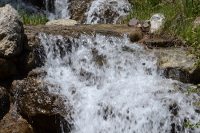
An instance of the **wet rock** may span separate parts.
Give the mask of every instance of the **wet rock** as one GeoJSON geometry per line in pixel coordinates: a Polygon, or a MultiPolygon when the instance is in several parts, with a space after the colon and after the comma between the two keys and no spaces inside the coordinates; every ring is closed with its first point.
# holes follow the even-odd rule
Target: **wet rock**
{"type": "Polygon", "coordinates": [[[42,61],[42,51],[41,53],[36,52],[37,50],[36,48],[33,52],[31,51],[23,51],[22,55],[21,53],[20,56],[18,58],[17,67],[20,72],[21,75],[27,75],[29,71],[30,71],[35,68],[41,66],[43,64],[42,61]]]}
{"type": "Polygon", "coordinates": [[[141,25],[140,21],[134,18],[130,20],[128,24],[129,26],[134,27],[141,27],[141,25]]]}
{"type": "Polygon", "coordinates": [[[166,77],[169,78],[180,81],[184,83],[188,83],[189,81],[188,73],[181,70],[173,69],[174,68],[170,69],[166,69],[165,72],[164,71],[166,77]]]}
{"type": "Polygon", "coordinates": [[[98,24],[111,24],[116,23],[117,19],[121,16],[122,16],[127,13],[128,13],[131,7],[131,5],[126,1],[93,1],[90,7],[86,13],[85,13],[87,16],[87,22],[84,23],[91,24],[91,23],[98,24]]]}
{"type": "Polygon", "coordinates": [[[125,16],[121,16],[117,19],[116,24],[124,24],[126,21],[127,17],[125,16]]]}
{"type": "Polygon", "coordinates": [[[21,115],[20,115],[16,112],[16,108],[12,103],[10,109],[10,110],[3,118],[0,122],[0,133],[34,133],[32,127],[28,124],[27,120],[23,119],[21,115]]]}
{"type": "Polygon", "coordinates": [[[194,22],[194,28],[197,28],[200,24],[200,17],[197,17],[194,22]]]}
{"type": "Polygon", "coordinates": [[[85,23],[86,21],[86,17],[87,17],[85,13],[88,11],[91,5],[91,2],[94,0],[83,0],[85,1],[81,0],[74,0],[72,1],[71,2],[71,19],[73,19],[77,21],[79,22],[77,23],[85,23]]]}
{"type": "Polygon", "coordinates": [[[43,46],[40,46],[40,40],[37,34],[42,32],[47,34],[56,35],[62,35],[67,40],[68,37],[79,38],[81,34],[90,35],[102,34],[103,35],[119,37],[123,37],[124,34],[127,34],[133,42],[140,40],[143,36],[141,29],[133,27],[131,28],[125,24],[115,24],[117,25],[109,24],[101,24],[97,25],[84,25],[66,26],[60,26],[62,25],[54,26],[55,25],[49,26],[44,25],[36,26],[25,26],[25,33],[27,34],[28,42],[26,46],[25,44],[25,49],[30,51],[36,49],[36,48],[40,48],[43,46]]]}
{"type": "Polygon", "coordinates": [[[35,77],[35,78],[39,77],[43,77],[47,75],[47,72],[43,69],[34,69],[28,73],[28,77],[35,77]]]}
{"type": "Polygon", "coordinates": [[[171,41],[173,40],[168,39],[156,38],[146,38],[148,39],[144,39],[143,42],[143,43],[149,47],[169,47],[174,45],[175,44],[171,41]]]}
{"type": "Polygon", "coordinates": [[[9,94],[7,92],[5,88],[1,87],[0,88],[0,121],[9,110],[10,102],[9,98],[9,94]]]}
{"type": "Polygon", "coordinates": [[[155,49],[154,51],[158,59],[158,66],[164,70],[167,75],[166,75],[167,77],[182,81],[182,82],[199,83],[200,81],[200,69],[194,65],[197,59],[193,56],[191,55],[187,55],[188,51],[184,51],[186,50],[179,48],[175,48],[173,49],[155,49]]]}
{"type": "MultiPolygon", "coordinates": [[[[59,96],[54,94],[50,94],[48,86],[52,86],[44,82],[40,79],[33,77],[29,77],[22,80],[16,80],[12,82],[11,89],[12,101],[17,103],[18,107],[18,111],[22,116],[28,120],[28,121],[33,127],[36,132],[47,133],[56,133],[54,132],[60,133],[62,132],[66,133],[70,131],[70,124],[66,121],[65,117],[70,117],[69,114],[71,110],[71,107],[68,102],[66,98],[67,97],[59,96]]],[[[58,89],[59,91],[59,87],[58,85],[58,89]]]]}
{"type": "Polygon", "coordinates": [[[150,21],[151,25],[150,32],[153,33],[157,31],[163,26],[165,18],[164,14],[158,13],[159,14],[155,14],[151,17],[150,21]]]}
{"type": "Polygon", "coordinates": [[[14,75],[18,74],[18,72],[15,65],[14,66],[13,62],[6,59],[0,58],[0,79],[4,79],[8,77],[14,76],[14,75]]]}
{"type": "Polygon", "coordinates": [[[56,20],[52,20],[46,23],[46,25],[57,25],[70,26],[78,24],[77,23],[77,21],[69,19],[60,19],[56,20]]]}
{"type": "Polygon", "coordinates": [[[20,16],[19,16],[17,11],[9,5],[5,5],[7,6],[0,8],[0,57],[8,57],[6,58],[12,57],[18,55],[21,51],[23,46],[23,42],[24,34],[23,24],[21,20],[20,16]]]}

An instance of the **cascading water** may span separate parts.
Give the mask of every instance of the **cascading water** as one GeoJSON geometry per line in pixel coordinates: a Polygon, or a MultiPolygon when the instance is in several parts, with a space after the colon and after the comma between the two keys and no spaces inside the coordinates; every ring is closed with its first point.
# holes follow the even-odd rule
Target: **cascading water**
{"type": "Polygon", "coordinates": [[[114,0],[116,1],[110,0],[97,0],[93,1],[90,8],[86,14],[87,18],[87,19],[86,23],[89,24],[94,23],[92,24],[103,23],[103,24],[110,23],[116,23],[120,16],[126,16],[128,13],[131,7],[130,2],[129,4],[127,0],[114,0]]]}
{"type": "MultiPolygon", "coordinates": [[[[130,3],[129,4],[127,0],[95,0],[91,2],[91,5],[85,14],[87,17],[85,24],[92,24],[105,23],[103,24],[110,23],[116,23],[120,16],[124,16],[128,14],[128,10],[129,11],[131,6],[130,3]]],[[[70,2],[67,0],[55,0],[54,6],[55,10],[55,12],[53,13],[48,12],[48,17],[51,21],[53,19],[64,18],[68,19],[72,16],[71,15],[69,10],[74,10],[69,6],[67,6],[71,3],[72,5],[72,2],[70,2]]],[[[46,0],[46,2],[47,4],[49,0],[46,0]]],[[[47,7],[49,6],[47,5],[46,5],[47,7]]],[[[80,8],[82,8],[81,6],[80,8]]],[[[83,13],[82,15],[84,15],[83,13]]]]}
{"type": "Polygon", "coordinates": [[[196,94],[192,94],[188,97],[182,92],[187,85],[173,80],[163,78],[156,65],[156,58],[153,53],[149,53],[145,48],[135,43],[130,43],[127,38],[106,37],[101,35],[91,36],[83,35],[78,39],[68,38],[70,39],[65,39],[61,36],[54,36],[41,33],[40,35],[41,43],[44,48],[46,56],[44,68],[47,72],[47,75],[43,79],[51,84],[49,87],[51,93],[55,93],[60,95],[64,95],[69,99],[70,103],[73,107],[73,113],[71,116],[72,119],[66,118],[73,126],[72,133],[190,133],[195,133],[200,132],[200,129],[197,128],[193,130],[184,127],[184,123],[188,120],[195,124],[200,118],[199,114],[195,112],[194,102],[193,99],[200,97],[196,94]]]}
{"type": "MultiPolygon", "coordinates": [[[[53,14],[52,12],[48,12],[47,10],[47,15],[49,20],[54,20],[62,18],[67,19],[71,18],[70,17],[70,13],[68,5],[69,5],[69,4],[68,0],[55,0],[54,3],[54,10],[53,14]]],[[[49,3],[48,0],[46,0],[46,10],[49,5],[47,4],[49,3]]]]}

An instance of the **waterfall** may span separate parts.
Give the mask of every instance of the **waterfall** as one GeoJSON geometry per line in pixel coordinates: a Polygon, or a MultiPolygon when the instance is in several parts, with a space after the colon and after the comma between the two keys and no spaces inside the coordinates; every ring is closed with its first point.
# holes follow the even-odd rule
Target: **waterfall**
{"type": "Polygon", "coordinates": [[[44,49],[46,55],[45,62],[43,69],[47,71],[47,75],[44,77],[44,81],[50,84],[49,88],[51,93],[53,93],[66,96],[73,107],[72,119],[66,118],[70,123],[74,125],[73,129],[71,129],[71,133],[195,133],[200,132],[198,128],[192,130],[184,126],[186,121],[191,121],[191,123],[197,123],[200,119],[200,115],[196,113],[193,99],[199,99],[198,94],[193,94],[186,96],[186,89],[190,86],[170,79],[165,79],[162,75],[162,71],[159,71],[156,64],[157,60],[154,54],[149,52],[143,47],[135,43],[131,43],[127,37],[122,38],[112,37],[108,37],[98,34],[94,36],[82,35],[78,38],[72,38],[70,37],[67,39],[60,36],[47,35],[43,33],[40,33],[41,44],[44,49]]]}
{"type": "MultiPolygon", "coordinates": [[[[49,20],[53,20],[62,18],[67,19],[71,18],[70,17],[70,13],[68,5],[69,5],[69,4],[68,0],[55,0],[54,3],[54,10],[53,14],[52,12],[48,12],[47,10],[47,14],[49,20]]],[[[46,0],[46,4],[47,4],[49,3],[48,2],[48,0],[46,0]]],[[[47,9],[48,9],[47,7],[49,6],[47,5],[46,5],[46,10],[47,9]]]]}
{"type": "Polygon", "coordinates": [[[130,3],[127,2],[129,1],[123,0],[114,0],[116,1],[110,0],[96,0],[92,2],[90,9],[86,13],[87,19],[86,23],[89,24],[93,23],[94,24],[101,23],[105,24],[108,23],[116,23],[118,19],[122,16],[126,16],[128,13],[131,7],[130,3]]]}
{"type": "MultiPolygon", "coordinates": [[[[91,6],[87,10],[85,14],[83,13],[82,15],[86,15],[87,17],[85,24],[94,24],[105,23],[103,24],[110,23],[116,23],[118,19],[122,16],[128,15],[127,14],[131,7],[130,2],[129,4],[127,0],[95,0],[91,2],[91,6]]],[[[47,12],[48,15],[47,15],[50,20],[55,19],[64,18],[69,19],[71,15],[69,10],[74,10],[69,6],[67,5],[71,4],[72,6],[72,2],[70,2],[67,0],[55,0],[54,7],[55,5],[55,12],[53,13],[47,12]]],[[[47,4],[49,0],[46,0],[46,2],[47,4]]],[[[80,8],[82,8],[81,6],[80,8]]],[[[48,9],[47,7],[46,9],[48,9]]]]}

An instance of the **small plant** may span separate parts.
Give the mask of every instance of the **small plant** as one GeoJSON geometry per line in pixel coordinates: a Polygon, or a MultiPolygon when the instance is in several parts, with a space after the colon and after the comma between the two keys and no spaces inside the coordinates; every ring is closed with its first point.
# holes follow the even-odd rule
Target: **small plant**
{"type": "Polygon", "coordinates": [[[188,96],[192,93],[198,93],[198,89],[200,86],[200,84],[198,84],[196,88],[193,87],[189,89],[187,89],[188,94],[186,95],[188,96]]]}
{"type": "Polygon", "coordinates": [[[192,93],[197,93],[198,92],[197,88],[189,88],[191,89],[187,89],[188,94],[186,95],[190,95],[192,93]]]}
{"type": "Polygon", "coordinates": [[[48,20],[46,16],[47,15],[41,14],[28,14],[24,12],[19,12],[20,15],[24,24],[27,25],[33,25],[46,24],[44,23],[48,22],[48,20]]]}
{"type": "Polygon", "coordinates": [[[195,128],[199,128],[200,124],[200,121],[199,121],[195,124],[191,124],[190,120],[189,122],[188,120],[185,124],[185,127],[191,128],[193,131],[195,128]]]}

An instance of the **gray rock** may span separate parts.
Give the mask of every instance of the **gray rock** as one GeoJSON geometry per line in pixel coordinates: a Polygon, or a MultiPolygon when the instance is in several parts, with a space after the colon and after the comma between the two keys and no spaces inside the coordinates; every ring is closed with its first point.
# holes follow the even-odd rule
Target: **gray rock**
{"type": "Polygon", "coordinates": [[[7,6],[0,8],[0,57],[12,57],[17,55],[21,52],[23,45],[23,41],[24,33],[23,24],[19,15],[17,11],[9,5],[5,5],[7,6]]]}
{"type": "Polygon", "coordinates": [[[156,50],[155,48],[154,52],[158,59],[158,66],[165,71],[166,77],[181,81],[183,82],[198,83],[200,82],[200,69],[194,65],[197,60],[194,56],[190,55],[187,56],[187,52],[189,51],[186,51],[180,48],[175,48],[173,49],[160,49],[156,50]]]}
{"type": "Polygon", "coordinates": [[[77,21],[69,19],[60,19],[56,20],[53,20],[46,23],[46,25],[59,25],[68,26],[72,26],[77,24],[77,21]]]}
{"type": "Polygon", "coordinates": [[[61,126],[63,126],[64,133],[69,132],[70,128],[69,124],[65,118],[70,115],[70,112],[72,108],[71,106],[65,106],[70,103],[68,102],[66,97],[53,94],[49,93],[48,85],[50,84],[46,83],[41,79],[33,77],[29,77],[22,80],[14,80],[12,83],[10,91],[11,93],[12,101],[13,103],[17,103],[19,113],[25,118],[27,118],[28,122],[33,126],[36,132],[38,132],[41,130],[46,133],[46,132],[51,133],[60,133],[61,126]]]}
{"type": "Polygon", "coordinates": [[[141,27],[140,21],[134,18],[129,21],[128,25],[132,27],[141,27]]]}
{"type": "Polygon", "coordinates": [[[159,14],[155,14],[151,17],[150,21],[151,25],[150,29],[150,33],[153,33],[157,31],[163,26],[165,18],[164,14],[158,13],[159,14]]]}

